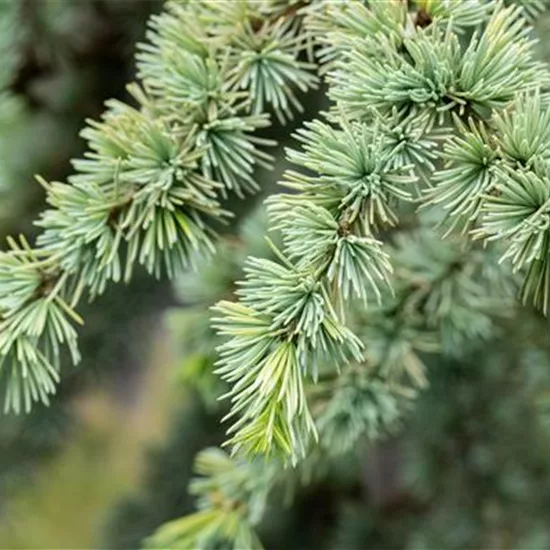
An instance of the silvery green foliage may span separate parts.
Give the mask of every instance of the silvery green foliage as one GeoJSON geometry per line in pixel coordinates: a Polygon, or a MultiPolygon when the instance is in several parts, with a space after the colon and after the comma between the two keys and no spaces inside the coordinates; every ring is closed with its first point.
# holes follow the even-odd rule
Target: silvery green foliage
{"type": "MultiPolygon", "coordinates": [[[[245,263],[244,278],[234,293],[236,301],[222,300],[216,306],[214,324],[221,341],[217,371],[229,387],[231,425],[229,432],[234,464],[242,463],[242,453],[269,455],[269,465],[280,472],[288,459],[299,468],[315,459],[316,468],[354,450],[362,443],[396,431],[418,390],[428,385],[427,353],[453,356],[473,349],[498,331],[498,322],[514,310],[517,276],[512,272],[529,269],[522,293],[541,304],[549,285],[543,268],[547,259],[546,190],[546,104],[547,68],[535,59],[524,11],[495,2],[319,2],[304,9],[309,37],[316,43],[321,72],[327,75],[331,110],[296,133],[297,148],[286,153],[293,166],[282,179],[286,191],[267,200],[271,229],[282,238],[268,259],[254,256],[245,263]]],[[[184,547],[210,544],[198,540],[213,533],[208,524],[196,529],[191,516],[173,525],[172,538],[152,539],[184,547]]],[[[229,515],[210,506],[212,524],[223,526],[229,515]]],[[[267,470],[250,472],[250,479],[259,484],[267,470]]],[[[268,475],[268,487],[272,491],[280,477],[268,475]]],[[[533,2],[526,14],[532,17],[541,7],[533,2]]],[[[250,523],[241,516],[242,527],[247,534],[250,523]]],[[[253,510],[252,490],[247,500],[253,510]]],[[[251,456],[249,468],[258,462],[251,456]]]]}
{"type": "Polygon", "coordinates": [[[385,378],[400,382],[403,375],[422,387],[427,381],[413,348],[429,348],[422,331],[441,326],[441,346],[450,351],[463,339],[484,339],[492,332],[493,318],[510,306],[510,283],[498,284],[488,293],[495,278],[510,278],[489,259],[489,254],[468,243],[463,254],[454,250],[452,240],[442,248],[420,241],[407,261],[424,261],[401,303],[400,289],[392,284],[392,270],[403,260],[406,271],[407,253],[392,262],[386,241],[417,203],[427,208],[449,238],[460,229],[474,239],[506,239],[502,259],[511,258],[516,270],[530,268],[522,294],[542,305],[547,291],[547,240],[544,149],[546,133],[542,89],[550,83],[546,65],[536,60],[527,22],[520,7],[490,2],[445,2],[387,2],[365,5],[360,2],[315,2],[305,9],[308,33],[321,42],[319,53],[333,105],[322,118],[305,124],[295,135],[300,148],[288,150],[287,157],[294,167],[286,173],[281,184],[290,191],[269,198],[267,204],[273,230],[280,231],[283,243],[276,262],[251,258],[235,302],[221,301],[214,323],[226,341],[220,347],[219,374],[231,385],[231,443],[236,451],[288,454],[292,461],[302,458],[317,435],[306,406],[303,378],[316,380],[320,358],[337,370],[349,362],[373,361],[385,378]],[[367,309],[374,301],[382,310],[399,312],[379,324],[366,322],[370,334],[362,339],[353,329],[350,313],[361,301],[367,309]],[[420,322],[394,325],[400,317],[414,313],[420,322]],[[395,341],[388,352],[385,340],[391,336],[395,341]]]}
{"type": "Polygon", "coordinates": [[[65,182],[40,182],[46,188],[48,207],[36,223],[42,230],[34,247],[12,240],[0,259],[0,374],[7,410],[29,410],[35,400],[47,403],[56,386],[63,349],[68,347],[74,363],[77,359],[75,322],[82,322],[75,309],[83,293],[91,297],[101,294],[110,282],[128,281],[138,264],[157,277],[166,272],[170,277],[194,264],[196,258],[214,252],[216,236],[211,223],[223,221],[230,215],[219,203],[232,192],[241,197],[259,188],[252,174],[257,166],[269,167],[271,158],[265,148],[273,143],[253,134],[271,123],[266,110],[272,109],[282,121],[291,117],[294,109],[301,108],[296,94],[316,84],[316,78],[310,71],[311,65],[298,58],[306,45],[302,38],[300,17],[286,17],[286,7],[267,2],[239,1],[230,3],[171,1],[161,15],[152,18],[147,43],[140,46],[137,58],[139,83],[130,86],[134,107],[115,100],[108,102],[102,120],[90,121],[81,136],[88,142],[88,153],[73,162],[75,173],[65,182]]]}
{"type": "Polygon", "coordinates": [[[288,159],[296,168],[286,173],[283,184],[290,191],[270,198],[268,206],[272,227],[283,235],[275,260],[249,259],[236,303],[220,302],[215,324],[229,340],[221,346],[218,372],[232,385],[235,448],[258,451],[282,450],[294,458],[306,453],[308,437],[316,434],[304,397],[303,375],[316,378],[321,361],[340,365],[372,355],[347,324],[346,312],[354,302],[388,304],[392,265],[382,235],[400,222],[403,205],[421,202],[448,213],[449,232],[460,226],[477,238],[508,240],[503,258],[510,258],[516,270],[529,269],[523,294],[545,308],[547,285],[544,181],[546,177],[544,95],[535,91],[548,83],[547,68],[534,59],[531,39],[520,9],[481,1],[465,4],[457,2],[375,3],[370,7],[358,2],[324,3],[232,2],[171,2],[163,14],[153,17],[147,43],[140,47],[137,65],[141,83],[130,88],[138,107],[111,100],[101,121],[91,121],[83,133],[90,151],[74,163],[76,173],[65,183],[45,183],[49,206],[37,223],[43,230],[35,249],[14,244],[4,255],[2,270],[6,282],[0,339],[8,409],[29,409],[33,400],[46,401],[55,388],[62,345],[69,342],[74,360],[78,357],[74,343],[75,308],[82,294],[99,295],[111,281],[128,280],[138,263],[157,276],[164,272],[171,276],[213,251],[216,237],[209,222],[228,216],[219,203],[231,191],[241,196],[258,188],[251,174],[256,166],[269,166],[270,158],[264,149],[271,144],[254,134],[269,123],[264,107],[271,107],[282,121],[300,108],[294,92],[316,86],[312,63],[299,57],[315,43],[333,102],[329,113],[295,133],[301,149],[288,151],[288,159]],[[44,303],[44,322],[17,321],[21,313],[44,303]],[[49,320],[60,320],[43,344],[49,320]],[[32,390],[24,386],[37,365],[32,390]],[[13,300],[14,285],[23,299],[13,300]],[[56,302],[65,306],[53,314],[56,302]],[[19,350],[33,348],[37,356],[19,350]]]}
{"type": "Polygon", "coordinates": [[[130,87],[138,107],[111,101],[101,122],[91,122],[83,133],[90,150],[67,183],[45,183],[50,207],[37,222],[43,229],[36,249],[14,241],[0,259],[0,353],[9,409],[29,408],[33,400],[47,400],[58,377],[60,344],[66,344],[77,360],[73,323],[80,320],[74,309],[82,293],[100,294],[109,282],[129,278],[138,263],[157,276],[187,268],[213,251],[216,237],[210,223],[228,217],[220,201],[231,192],[241,196],[258,189],[252,175],[255,166],[269,166],[268,143],[254,134],[268,124],[267,107],[283,122],[300,108],[296,93],[316,86],[310,53],[315,52],[320,74],[325,75],[331,108],[295,133],[297,145],[286,153],[292,167],[282,178],[285,191],[267,199],[270,228],[281,236],[268,257],[257,254],[236,263],[244,272],[236,290],[216,303],[213,324],[220,338],[216,371],[227,385],[232,459],[217,452],[199,458],[200,470],[211,480],[198,485],[203,511],[161,530],[156,544],[209,547],[221,539],[237,546],[256,546],[250,515],[263,507],[250,503],[257,491],[245,481],[253,478],[240,454],[268,455],[279,472],[285,462],[297,463],[337,440],[344,449],[353,448],[364,435],[374,437],[392,430],[411,396],[428,382],[422,354],[439,350],[446,355],[491,336],[497,320],[513,307],[514,270],[527,273],[521,295],[546,311],[550,286],[547,104],[548,68],[537,60],[526,14],[532,17],[539,4],[527,11],[490,0],[433,0],[369,2],[250,0],[230,1],[170,2],[165,12],[153,19],[147,42],[138,53],[139,84],[130,87]],[[349,389],[354,375],[361,382],[349,389]]]}
{"type": "MultiPolygon", "coordinates": [[[[303,458],[293,468],[285,467],[284,457],[250,458],[245,464],[240,453],[233,457],[232,483],[239,483],[243,467],[248,473],[250,492],[242,495],[249,507],[269,521],[265,503],[280,507],[280,492],[285,488],[290,497],[322,472],[354,456],[367,445],[384,437],[397,434],[408,417],[408,412],[423,395],[420,391],[427,384],[427,368],[424,363],[429,354],[453,355],[460,351],[475,350],[482,340],[491,336],[495,319],[505,316],[513,306],[514,280],[509,271],[498,264],[498,253],[489,254],[478,246],[468,246],[467,238],[456,235],[444,242],[433,228],[433,220],[424,216],[419,219],[420,227],[412,232],[405,227],[394,236],[387,252],[395,269],[389,280],[394,292],[386,291],[379,306],[375,301],[366,306],[360,301],[349,303],[346,320],[358,336],[365,349],[363,361],[342,362],[337,369],[327,356],[318,365],[317,379],[305,378],[303,392],[319,442],[310,441],[303,458]]],[[[184,358],[181,379],[199,392],[211,409],[227,389],[212,376],[216,356],[215,348],[218,341],[208,328],[208,306],[235,291],[235,279],[242,277],[247,255],[253,253],[275,258],[273,251],[258,246],[257,235],[265,230],[265,219],[261,211],[244,222],[240,234],[222,240],[213,260],[204,262],[198,273],[187,275],[178,282],[183,300],[193,296],[195,307],[175,312],[172,318],[184,358]]],[[[151,538],[150,546],[191,547],[206,547],[214,541],[227,543],[227,532],[215,531],[213,525],[224,526],[230,517],[243,524],[235,527],[229,544],[239,546],[235,539],[240,530],[248,536],[251,524],[246,515],[228,516],[226,508],[207,503],[208,515],[201,498],[197,514],[165,525],[151,538]]],[[[249,417],[248,426],[261,424],[249,417]]]]}
{"type": "Polygon", "coordinates": [[[520,91],[548,83],[548,74],[545,65],[534,60],[533,51],[534,41],[527,36],[521,9],[516,7],[496,8],[484,26],[483,32],[474,32],[467,47],[463,47],[452,23],[438,23],[438,13],[431,15],[433,23],[424,28],[411,29],[405,22],[397,38],[391,39],[380,33],[355,42],[351,49],[343,54],[330,78],[333,85],[330,95],[350,117],[361,119],[368,115],[367,108],[372,107],[382,112],[396,108],[416,112],[428,112],[443,124],[448,113],[455,113],[460,116],[490,117],[492,109],[503,108],[520,91]],[[344,71],[349,71],[349,76],[345,79],[344,71]],[[509,66],[513,58],[513,69],[509,66]]]}
{"type": "Polygon", "coordinates": [[[232,295],[235,289],[235,283],[243,277],[245,264],[249,255],[264,257],[271,257],[271,250],[264,236],[267,230],[267,216],[264,208],[258,208],[240,223],[237,234],[224,237],[217,245],[214,257],[197,257],[197,269],[183,274],[175,280],[176,295],[185,306],[172,309],[169,315],[171,331],[183,357],[178,379],[183,383],[197,390],[206,404],[213,410],[218,410],[223,403],[218,399],[227,391],[227,387],[215,372],[216,348],[221,342],[211,324],[211,307],[219,301],[232,295]]]}
{"type": "Polygon", "coordinates": [[[548,209],[547,185],[549,165],[547,149],[549,143],[548,124],[550,113],[544,96],[537,92],[518,94],[505,110],[495,113],[489,120],[476,123],[470,119],[468,127],[462,125],[459,135],[447,144],[443,155],[447,166],[435,175],[437,185],[428,191],[429,203],[444,206],[451,226],[461,226],[475,238],[506,242],[502,259],[510,261],[515,271],[526,273],[521,294],[523,302],[531,302],[546,314],[549,306],[548,235],[547,227],[548,209]]]}
{"type": "MultiPolygon", "coordinates": [[[[398,305],[406,315],[416,319],[415,324],[425,330],[439,332],[437,340],[442,351],[451,356],[468,351],[468,345],[488,339],[493,335],[495,321],[510,316],[515,307],[514,295],[517,291],[517,281],[508,265],[502,265],[500,261],[500,250],[496,247],[487,249],[456,234],[442,241],[437,232],[427,230],[428,221],[418,230],[396,236],[392,257],[396,271],[394,287],[398,305]]],[[[411,343],[417,341],[420,349],[433,349],[428,340],[419,336],[410,338],[411,343]]],[[[388,299],[383,307],[392,308],[392,300],[388,299]]],[[[414,369],[409,369],[409,375],[413,378],[414,369]]]]}
{"type": "Polygon", "coordinates": [[[403,408],[409,404],[408,400],[413,394],[401,388],[393,388],[383,381],[377,379],[371,375],[364,369],[355,371],[351,369],[347,376],[342,374],[338,389],[331,390],[331,396],[323,406],[323,410],[317,421],[321,442],[328,452],[332,454],[345,454],[357,449],[360,441],[373,441],[383,436],[397,432],[401,424],[403,413],[403,408]]]}
{"type": "Polygon", "coordinates": [[[264,512],[267,491],[273,478],[278,474],[277,470],[258,462],[234,461],[223,451],[214,448],[202,451],[196,458],[195,469],[198,476],[190,483],[190,492],[198,497],[198,511],[192,514],[165,524],[151,537],[146,541],[145,548],[217,548],[221,543],[225,547],[235,549],[261,549],[261,544],[253,528],[264,512]]]}

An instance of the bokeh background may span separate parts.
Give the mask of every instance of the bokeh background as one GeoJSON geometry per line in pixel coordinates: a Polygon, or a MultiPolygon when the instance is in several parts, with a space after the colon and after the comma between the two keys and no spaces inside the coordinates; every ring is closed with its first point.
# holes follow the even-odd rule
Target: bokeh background
{"type": "MultiPolygon", "coordinates": [[[[224,438],[218,417],[187,383],[186,373],[198,360],[185,345],[188,326],[185,289],[175,292],[169,283],[139,274],[130,285],[113,287],[94,303],[85,306],[86,328],[81,331],[82,365],[67,369],[57,397],[49,408],[37,407],[30,416],[0,416],[0,549],[138,548],[141,540],[166,521],[192,510],[194,500],[186,493],[194,455],[205,446],[218,444],[224,438]]],[[[261,530],[268,548],[460,548],[465,540],[490,548],[549,548],[550,513],[550,415],[543,404],[546,395],[550,410],[549,322],[527,311],[512,339],[496,338],[460,360],[431,359],[432,385],[397,437],[362,449],[362,460],[328,473],[287,506],[282,499],[277,513],[261,530]],[[538,356],[524,353],[536,345],[538,356]]],[[[71,172],[70,159],[82,153],[84,142],[78,136],[86,118],[99,118],[104,100],[113,97],[128,100],[124,85],[133,79],[135,45],[144,35],[148,16],[162,8],[161,0],[0,0],[0,236],[34,233],[33,222],[43,205],[43,192],[32,176],[38,173],[50,180],[62,180],[71,172]]],[[[550,16],[537,21],[541,56],[550,59],[550,16]]],[[[258,174],[265,195],[270,192],[285,166],[281,160],[272,174],[258,174]]],[[[323,90],[306,99],[305,120],[323,105],[323,90]]],[[[268,134],[286,145],[291,128],[272,127],[268,134]]],[[[231,207],[246,215],[261,197],[231,207]]]]}

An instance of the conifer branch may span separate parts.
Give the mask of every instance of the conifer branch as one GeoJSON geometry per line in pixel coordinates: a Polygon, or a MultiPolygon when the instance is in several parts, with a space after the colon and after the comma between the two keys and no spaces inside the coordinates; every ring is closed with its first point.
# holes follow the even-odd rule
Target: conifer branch
{"type": "Polygon", "coordinates": [[[195,257],[212,253],[216,237],[211,221],[222,221],[229,215],[219,203],[230,191],[240,196],[259,189],[252,175],[256,166],[270,167],[271,157],[264,149],[273,143],[253,134],[270,123],[266,109],[272,108],[283,121],[300,105],[293,87],[302,92],[315,85],[315,77],[308,72],[313,66],[298,60],[304,46],[298,16],[289,12],[285,17],[275,17],[271,6],[238,1],[233,3],[170,1],[165,11],[152,19],[147,44],[140,47],[137,72],[142,83],[129,86],[136,107],[111,100],[101,121],[90,121],[82,134],[90,149],[83,158],[74,161],[75,174],[66,183],[41,181],[46,190],[49,207],[36,223],[42,230],[35,248],[14,244],[0,257],[0,372],[6,392],[6,410],[29,410],[34,401],[46,401],[58,382],[62,346],[66,346],[77,363],[75,320],[80,319],[74,310],[84,292],[93,297],[102,293],[110,282],[128,281],[138,263],[157,277],[166,272],[170,277],[193,264],[195,257]]]}
{"type": "Polygon", "coordinates": [[[336,443],[344,450],[352,450],[365,435],[372,438],[393,431],[413,395],[428,382],[424,356],[437,350],[447,355],[492,336],[501,317],[514,306],[515,272],[526,273],[521,296],[546,312],[550,298],[550,238],[548,68],[537,59],[524,10],[495,1],[391,0],[384,2],[281,2],[277,0],[222,2],[170,2],[165,12],[152,20],[147,44],[140,47],[137,64],[140,83],[130,87],[136,106],[110,101],[101,122],[91,121],[83,133],[90,151],[74,163],[75,173],[67,183],[45,183],[49,206],[37,223],[43,230],[34,249],[23,238],[0,255],[0,372],[8,410],[29,409],[34,400],[47,402],[57,383],[63,346],[78,361],[75,325],[81,321],[75,309],[82,295],[97,296],[112,282],[128,280],[139,263],[157,277],[165,272],[172,277],[214,253],[216,237],[211,225],[230,216],[221,203],[231,192],[241,197],[258,189],[253,169],[271,166],[270,142],[255,135],[269,124],[268,110],[285,122],[302,109],[297,94],[318,85],[313,63],[305,57],[314,49],[329,88],[330,110],[295,133],[297,148],[286,151],[291,165],[281,181],[286,191],[267,199],[270,229],[281,237],[269,250],[232,260],[224,279],[203,295],[217,301],[213,323],[219,339],[216,372],[224,382],[210,391],[224,390],[229,405],[231,459],[218,450],[200,456],[199,469],[206,479],[195,486],[202,510],[161,530],[150,544],[206,546],[221,539],[234,545],[258,545],[252,530],[260,505],[251,503],[259,487],[247,485],[248,475],[271,487],[286,462],[297,463],[336,443]],[[269,480],[251,471],[257,462],[245,462],[241,455],[269,455],[269,480]],[[408,222],[416,229],[408,238],[399,235],[408,222]],[[243,280],[234,286],[233,268],[243,280]],[[442,224],[443,234],[431,231],[442,224]]]}
{"type": "MultiPolygon", "coordinates": [[[[424,195],[423,203],[443,206],[452,222],[450,228],[475,226],[485,204],[502,197],[490,198],[498,168],[498,147],[484,127],[522,90],[525,98],[549,81],[546,67],[534,59],[533,46],[520,8],[478,3],[475,11],[462,10],[459,3],[415,5],[430,17],[421,21],[403,2],[389,2],[365,8],[360,3],[313,6],[308,15],[309,33],[333,22],[333,32],[325,34],[321,56],[328,69],[329,95],[335,104],[326,121],[312,121],[294,135],[304,149],[288,151],[288,159],[301,170],[288,170],[282,183],[292,191],[267,200],[272,227],[282,233],[283,246],[278,263],[251,258],[236,303],[220,302],[214,323],[221,335],[230,339],[220,346],[220,375],[230,385],[231,417],[238,416],[230,431],[235,452],[281,452],[295,460],[305,455],[310,437],[315,434],[309,414],[303,413],[306,401],[299,373],[309,373],[316,380],[320,354],[327,363],[342,366],[351,361],[363,361],[363,347],[347,326],[351,297],[374,297],[382,304],[393,303],[385,290],[393,270],[378,235],[400,222],[398,212],[424,195]],[[463,47],[457,33],[471,26],[478,26],[463,47]],[[339,337],[327,339],[322,327],[330,319],[339,337]],[[435,169],[438,157],[449,162],[442,170],[435,169]],[[513,52],[513,70],[510,66],[509,50],[513,52]],[[467,125],[460,119],[470,117],[467,125]]],[[[448,286],[435,285],[433,297],[424,304],[422,314],[430,323],[448,322],[452,339],[467,330],[484,338],[492,323],[483,324],[483,309],[493,316],[483,285],[479,289],[448,286]],[[462,316],[472,307],[479,313],[480,325],[469,325],[462,316]]],[[[386,379],[401,366],[409,364],[409,374],[418,385],[426,384],[422,369],[405,347],[396,360],[389,360],[383,374],[386,379]]],[[[366,340],[366,356],[372,355],[376,338],[373,333],[366,340]]],[[[516,255],[529,262],[540,256],[538,247],[530,257],[516,255]]],[[[504,236],[501,226],[494,233],[504,236]]]]}

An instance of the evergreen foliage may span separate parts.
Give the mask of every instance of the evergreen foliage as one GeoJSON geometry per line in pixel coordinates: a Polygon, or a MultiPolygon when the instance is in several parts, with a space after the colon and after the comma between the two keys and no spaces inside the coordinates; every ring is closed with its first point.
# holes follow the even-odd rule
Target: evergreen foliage
{"type": "MultiPolygon", "coordinates": [[[[348,319],[366,350],[364,361],[343,365],[338,374],[330,363],[320,363],[317,383],[307,379],[304,390],[319,439],[319,446],[310,445],[306,450],[307,457],[292,470],[276,457],[267,462],[262,458],[246,462],[237,456],[235,467],[246,472],[229,478],[229,490],[221,501],[209,494],[208,500],[200,500],[199,513],[164,525],[147,543],[152,548],[179,547],[184,548],[209,547],[217,542],[241,548],[241,536],[250,536],[251,527],[264,532],[273,507],[280,507],[281,493],[287,498],[354,455],[366,444],[399,433],[403,423],[426,397],[418,392],[427,385],[427,365],[435,353],[458,361],[481,352],[486,342],[493,342],[500,332],[499,321],[505,321],[514,305],[515,279],[511,271],[498,264],[498,251],[492,254],[478,247],[467,250],[465,238],[457,235],[450,242],[441,240],[433,228],[422,226],[412,233],[406,227],[394,237],[389,253],[394,270],[391,281],[395,294],[388,293],[382,300],[384,307],[373,304],[366,312],[360,301],[348,313],[348,319]],[[240,513],[230,518],[224,516],[234,498],[240,513]],[[226,521],[238,519],[243,523],[226,525],[226,521]],[[225,529],[233,529],[231,538],[225,529]],[[233,484],[239,487],[237,496],[233,484]]],[[[177,281],[182,300],[192,299],[190,306],[173,312],[171,321],[182,348],[181,380],[198,392],[211,411],[223,415],[226,411],[224,401],[216,401],[228,389],[214,373],[218,338],[212,331],[208,306],[233,293],[246,268],[248,255],[255,254],[271,262],[276,256],[276,248],[257,239],[265,232],[268,219],[261,209],[244,221],[239,237],[229,236],[220,242],[215,261],[204,260],[195,274],[189,273],[177,281]]],[[[225,475],[226,465],[208,475],[225,475]]]]}
{"type": "MultiPolygon", "coordinates": [[[[33,251],[25,242],[10,241],[10,248],[2,254],[0,270],[3,274],[0,337],[1,374],[6,410],[29,410],[35,400],[47,403],[56,386],[63,347],[70,350],[73,362],[78,362],[75,325],[82,324],[75,308],[83,292],[92,297],[103,292],[109,281],[129,280],[137,263],[158,276],[164,270],[170,275],[189,264],[196,253],[211,254],[215,234],[211,223],[228,217],[219,200],[229,191],[251,190],[251,166],[267,163],[267,154],[259,149],[267,143],[248,133],[269,123],[266,115],[259,112],[257,102],[252,105],[250,87],[244,74],[262,65],[278,84],[287,88],[286,78],[301,78],[301,87],[313,85],[315,78],[304,78],[302,67],[293,68],[288,61],[298,56],[303,45],[293,39],[298,27],[283,25],[278,11],[266,10],[261,52],[243,71],[236,60],[241,58],[227,53],[242,47],[241,39],[232,32],[237,17],[256,18],[257,10],[242,4],[237,10],[209,2],[188,4],[171,2],[165,14],[153,19],[149,46],[144,46],[137,60],[142,85],[131,87],[137,108],[111,100],[101,122],[91,121],[82,134],[90,149],[83,159],[74,160],[75,173],[67,183],[42,181],[50,207],[36,223],[43,230],[33,251]],[[198,30],[215,20],[206,36],[190,42],[187,48],[177,48],[182,59],[173,59],[174,27],[189,24],[196,17],[198,30]],[[229,74],[242,75],[230,85],[229,74]],[[190,55],[194,63],[185,62],[190,55]]],[[[265,101],[289,116],[295,101],[285,101],[269,87],[265,89],[265,101]]],[[[241,35],[247,36],[251,26],[242,26],[241,35]]]]}
{"type": "Polygon", "coordinates": [[[83,323],[75,309],[83,293],[95,298],[112,282],[129,281],[138,264],[157,277],[196,268],[201,278],[199,304],[212,305],[215,339],[199,311],[198,349],[203,356],[193,378],[212,406],[217,397],[228,403],[230,456],[219,450],[203,451],[196,460],[200,478],[191,487],[198,497],[199,512],[163,526],[148,542],[152,547],[257,547],[260,543],[254,529],[262,517],[267,496],[283,484],[300,485],[309,470],[356,449],[361,441],[393,433],[419,392],[428,385],[427,356],[435,353],[460,359],[497,334],[504,318],[517,310],[516,295],[546,314],[550,303],[550,197],[548,65],[538,60],[530,20],[543,10],[543,3],[437,0],[352,2],[255,0],[186,2],[170,1],[164,13],[152,19],[147,41],[137,53],[139,83],[130,87],[134,105],[110,101],[100,122],[91,121],[82,133],[90,152],[74,163],[75,174],[65,183],[43,181],[49,206],[36,223],[42,230],[33,248],[23,236],[0,255],[0,373],[7,411],[30,410],[34,401],[48,402],[58,380],[63,349],[78,363],[76,325],[83,323]],[[228,244],[211,278],[203,261],[217,249],[217,226],[232,216],[225,202],[230,193],[242,198],[259,190],[254,168],[271,166],[270,142],[257,133],[270,124],[270,112],[283,123],[302,109],[298,94],[318,86],[315,68],[325,80],[330,107],[295,133],[296,146],[285,153],[291,167],[280,182],[286,190],[267,199],[268,230],[275,233],[266,250],[234,256],[228,244]]]}
{"type": "MultiPolygon", "coordinates": [[[[32,175],[41,172],[55,178],[65,177],[70,169],[69,159],[82,149],[82,141],[74,138],[85,116],[100,112],[105,97],[122,94],[133,65],[127,50],[142,33],[154,2],[150,0],[131,6],[109,1],[103,2],[56,0],[52,2],[0,2],[2,70],[11,67],[2,98],[10,99],[0,109],[0,231],[3,240],[6,233],[24,231],[34,235],[32,220],[43,207],[43,189],[32,180],[32,175]]],[[[142,317],[146,314],[153,318],[168,299],[167,285],[150,285],[147,276],[139,276],[127,287],[112,288],[101,305],[83,306],[82,312],[86,319],[86,331],[81,334],[79,347],[83,356],[82,369],[72,369],[69,361],[62,361],[62,384],[56,389],[56,398],[49,408],[37,407],[28,415],[0,414],[0,512],[5,534],[6,520],[4,513],[12,504],[17,494],[35,483],[38,468],[61,455],[68,439],[83,429],[80,414],[73,409],[77,398],[100,381],[103,387],[111,388],[120,376],[125,378],[125,389],[117,394],[117,398],[126,399],[128,394],[128,377],[137,380],[152,337],[143,334],[142,317]],[[133,368],[129,374],[123,370],[124,363],[131,363],[133,368]],[[105,334],[105,323],[111,324],[112,330],[105,334]]],[[[5,390],[2,386],[2,409],[5,390]]]]}
{"type": "MultiPolygon", "coordinates": [[[[520,7],[479,4],[477,10],[463,10],[451,2],[449,13],[432,9],[434,2],[410,12],[404,2],[375,3],[372,11],[356,2],[349,7],[333,3],[306,11],[306,28],[328,25],[334,11],[340,11],[342,25],[332,32],[320,58],[327,63],[329,95],[334,105],[325,118],[308,124],[295,135],[303,149],[288,151],[288,159],[297,169],[288,171],[282,184],[292,191],[271,197],[268,203],[273,228],[282,232],[283,243],[278,264],[252,258],[234,303],[220,302],[215,323],[229,340],[220,347],[220,375],[231,384],[232,416],[239,415],[229,432],[235,451],[281,452],[295,460],[304,456],[310,440],[316,438],[298,372],[317,378],[319,355],[337,368],[362,358],[363,350],[347,319],[353,298],[370,296],[384,306],[390,301],[381,297],[393,268],[380,236],[390,233],[409,203],[439,206],[432,216],[444,225],[450,217],[448,233],[464,223],[472,236],[483,240],[507,239],[502,259],[512,258],[516,271],[529,266],[522,292],[525,301],[532,296],[544,311],[544,214],[544,184],[533,181],[528,192],[524,181],[535,164],[544,171],[544,162],[534,157],[544,133],[534,138],[537,126],[505,123],[508,110],[519,118],[525,117],[515,105],[521,103],[527,111],[541,113],[540,90],[548,85],[548,70],[536,57],[520,7]],[[504,144],[511,140],[504,129],[512,125],[528,156],[520,166],[508,164],[504,144]],[[356,20],[374,28],[357,37],[356,20]],[[516,187],[508,193],[513,177],[521,178],[522,200],[516,187]],[[460,33],[470,28],[469,42],[460,41],[460,33]],[[489,132],[493,125],[505,135],[489,132]],[[535,226],[542,228],[539,238],[534,235],[535,226]]],[[[487,296],[458,282],[457,308],[448,295],[426,302],[424,315],[431,323],[438,316],[454,328],[482,333],[488,328],[466,320],[473,304],[487,309],[487,296]]],[[[423,380],[418,367],[409,367],[418,383],[423,380]]],[[[367,340],[366,356],[377,345],[367,340]]]]}

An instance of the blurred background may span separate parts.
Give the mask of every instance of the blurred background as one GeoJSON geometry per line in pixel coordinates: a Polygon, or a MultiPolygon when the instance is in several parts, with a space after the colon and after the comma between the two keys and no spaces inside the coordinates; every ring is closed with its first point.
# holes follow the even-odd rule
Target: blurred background
{"type": "MultiPolygon", "coordinates": [[[[187,492],[193,458],[200,449],[223,441],[218,410],[202,398],[209,389],[193,387],[188,374],[211,360],[190,335],[196,313],[193,281],[182,281],[173,286],[139,274],[130,285],[111,287],[105,295],[85,308],[86,327],[81,332],[82,365],[66,370],[59,392],[49,408],[37,407],[30,416],[0,416],[0,549],[135,548],[161,524],[193,509],[193,500],[187,492]]],[[[429,358],[431,386],[395,438],[360,449],[359,457],[324,473],[289,506],[281,500],[277,515],[260,529],[267,548],[465,548],[550,548],[550,362],[549,321],[527,310],[505,323],[500,335],[454,359],[429,358]]],[[[128,100],[124,86],[133,79],[135,43],[144,36],[147,17],[162,8],[161,0],[0,0],[0,234],[3,243],[8,234],[34,235],[33,221],[43,206],[43,192],[32,176],[38,173],[50,180],[62,180],[71,172],[70,159],[82,154],[84,143],[78,136],[86,118],[99,118],[104,100],[113,97],[128,100]]],[[[550,17],[544,16],[537,23],[541,55],[550,58],[550,17]]],[[[273,173],[257,174],[265,195],[272,190],[285,165],[281,160],[273,173]]],[[[306,120],[323,106],[323,90],[307,98],[306,120]]],[[[267,134],[287,145],[291,128],[272,127],[267,134]]],[[[247,217],[261,196],[231,207],[247,217]]],[[[236,225],[226,232],[239,234],[236,225]]]]}

